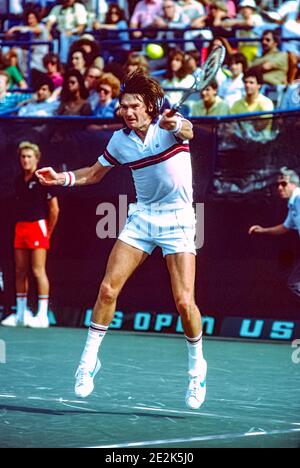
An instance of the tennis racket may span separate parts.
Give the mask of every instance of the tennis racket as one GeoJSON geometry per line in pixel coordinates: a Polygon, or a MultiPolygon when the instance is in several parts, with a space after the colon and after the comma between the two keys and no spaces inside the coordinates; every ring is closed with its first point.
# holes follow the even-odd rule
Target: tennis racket
{"type": "Polygon", "coordinates": [[[193,85],[189,90],[185,91],[182,97],[177,104],[174,105],[168,114],[168,117],[172,117],[178,111],[181,106],[188,98],[193,93],[202,91],[210,82],[216,75],[218,71],[222,65],[225,59],[226,51],[225,47],[220,45],[215,47],[210,53],[207,58],[202,68],[199,72],[195,73],[195,80],[193,85]]]}

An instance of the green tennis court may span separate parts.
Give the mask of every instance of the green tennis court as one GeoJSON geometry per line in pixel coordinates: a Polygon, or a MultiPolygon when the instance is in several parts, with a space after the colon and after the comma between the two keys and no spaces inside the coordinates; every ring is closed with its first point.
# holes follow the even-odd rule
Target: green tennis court
{"type": "Polygon", "coordinates": [[[0,338],[6,349],[6,364],[0,364],[0,447],[148,447],[152,448],[239,447],[300,447],[300,365],[292,362],[292,347],[288,344],[255,343],[213,340],[205,340],[204,349],[208,364],[208,387],[207,400],[200,410],[193,412],[185,408],[184,399],[187,382],[187,353],[184,337],[143,335],[112,331],[107,335],[101,349],[102,370],[96,379],[95,392],[87,400],[77,400],[73,392],[74,375],[86,337],[86,330],[54,328],[44,330],[8,329],[1,327],[0,338]]]}

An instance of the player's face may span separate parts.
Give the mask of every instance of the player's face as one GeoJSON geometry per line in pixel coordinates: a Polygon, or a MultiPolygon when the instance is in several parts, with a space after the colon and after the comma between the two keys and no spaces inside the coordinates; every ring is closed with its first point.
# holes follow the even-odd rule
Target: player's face
{"type": "Polygon", "coordinates": [[[134,130],[138,130],[142,131],[148,128],[152,120],[152,119],[148,112],[147,108],[141,96],[129,94],[125,94],[122,98],[120,105],[121,114],[126,124],[130,129],[134,130]]]}
{"type": "Polygon", "coordinates": [[[23,149],[21,152],[20,159],[21,166],[24,171],[32,173],[36,171],[38,164],[38,160],[33,150],[32,150],[28,148],[27,149],[23,149]]]}
{"type": "Polygon", "coordinates": [[[280,177],[279,176],[277,184],[279,197],[283,199],[287,199],[291,198],[292,195],[296,187],[297,186],[289,181],[289,177],[280,177]]]}

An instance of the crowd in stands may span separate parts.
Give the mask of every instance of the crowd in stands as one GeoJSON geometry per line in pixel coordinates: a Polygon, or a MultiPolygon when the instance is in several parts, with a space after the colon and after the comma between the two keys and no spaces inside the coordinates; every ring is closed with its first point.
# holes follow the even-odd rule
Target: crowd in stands
{"type": "Polygon", "coordinates": [[[140,68],[156,77],[165,90],[168,104],[173,105],[179,101],[184,90],[192,87],[195,79],[194,74],[202,65],[207,55],[216,44],[223,44],[226,49],[225,63],[213,81],[200,93],[193,95],[182,108],[182,113],[190,117],[241,114],[252,112],[268,112],[274,109],[300,109],[300,0],[277,0],[266,2],[262,0],[113,0],[72,0],[44,1],[10,0],[10,12],[1,15],[2,23],[0,58],[0,115],[37,116],[95,116],[101,118],[114,118],[117,114],[120,83],[126,74],[140,68]],[[158,45],[161,52],[156,58],[147,49],[147,43],[158,45]]]}

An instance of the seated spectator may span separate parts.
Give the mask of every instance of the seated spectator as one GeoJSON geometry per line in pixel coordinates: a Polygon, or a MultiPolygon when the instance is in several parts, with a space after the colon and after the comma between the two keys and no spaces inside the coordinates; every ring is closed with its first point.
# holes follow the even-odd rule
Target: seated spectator
{"type": "Polygon", "coordinates": [[[90,104],[93,111],[94,111],[99,101],[99,97],[98,95],[97,88],[99,80],[103,73],[101,69],[100,69],[96,67],[92,66],[87,69],[87,71],[85,75],[85,85],[89,93],[88,101],[90,104]]]}
{"type": "Polygon", "coordinates": [[[16,88],[25,89],[29,88],[21,73],[18,66],[18,57],[16,49],[12,47],[4,56],[0,49],[0,70],[4,70],[9,76],[9,88],[11,89],[16,88]]]}
{"type": "Polygon", "coordinates": [[[51,79],[54,85],[55,89],[61,87],[63,83],[63,79],[62,68],[58,55],[54,53],[47,53],[43,58],[43,64],[46,70],[46,72],[47,76],[51,79]]]}
{"type": "Polygon", "coordinates": [[[144,70],[142,71],[147,74],[149,73],[149,64],[147,58],[142,54],[138,52],[131,52],[129,55],[127,60],[124,66],[125,72],[125,74],[129,74],[132,73],[138,69],[144,70]]]}
{"type": "Polygon", "coordinates": [[[251,68],[254,68],[263,74],[263,82],[270,85],[287,84],[288,64],[288,54],[285,52],[281,52],[278,48],[280,44],[280,34],[273,30],[265,30],[262,37],[262,48],[263,52],[262,57],[255,59],[252,63],[251,68]]]}
{"type": "Polygon", "coordinates": [[[226,2],[222,0],[216,0],[210,4],[208,14],[202,17],[195,19],[192,23],[192,28],[205,28],[210,30],[213,37],[219,36],[226,37],[231,36],[231,32],[230,28],[226,28],[223,26],[223,22],[229,19],[228,8],[226,2]]]}
{"type": "Polygon", "coordinates": [[[200,93],[201,100],[192,104],[191,109],[191,116],[206,116],[227,115],[230,113],[228,105],[217,95],[218,91],[218,83],[214,78],[200,93]]]}
{"type": "Polygon", "coordinates": [[[118,97],[120,93],[120,82],[113,74],[109,73],[104,73],[100,78],[97,87],[99,98],[99,102],[94,112],[97,117],[104,118],[114,118],[116,109],[118,105],[118,97]]]}
{"type": "Polygon", "coordinates": [[[297,16],[295,18],[291,18],[282,25],[282,31],[281,29],[282,38],[293,38],[293,39],[297,38],[297,40],[293,40],[283,41],[282,48],[283,51],[291,52],[295,54],[300,63],[300,1],[299,3],[297,16]]]}
{"type": "Polygon", "coordinates": [[[201,67],[200,66],[200,62],[201,58],[200,53],[198,50],[194,49],[195,50],[189,50],[185,55],[185,61],[188,72],[188,73],[193,74],[199,72],[200,72],[201,67]]]}
{"type": "Polygon", "coordinates": [[[220,87],[223,82],[230,76],[229,66],[230,60],[230,58],[234,52],[233,48],[231,46],[226,38],[219,36],[218,37],[214,38],[212,42],[210,44],[207,50],[207,55],[209,55],[214,48],[218,46],[222,46],[224,47],[226,52],[225,55],[224,61],[222,67],[220,67],[216,75],[216,79],[218,83],[219,87],[220,87]]]}
{"type": "MultiPolygon", "coordinates": [[[[257,13],[257,6],[255,0],[242,0],[239,5],[240,12],[239,16],[235,19],[231,19],[223,22],[224,27],[237,29],[236,33],[236,37],[241,38],[256,38],[257,36],[253,30],[255,27],[259,27],[263,25],[263,20],[261,16],[257,13]]],[[[259,42],[240,42],[238,48],[239,52],[241,52],[246,58],[249,64],[255,59],[258,54],[259,42]]]]}
{"type": "Polygon", "coordinates": [[[31,99],[31,94],[21,93],[14,92],[14,93],[8,91],[9,89],[9,75],[4,71],[0,71],[0,115],[7,115],[13,113],[17,111],[20,104],[26,100],[31,99]]]}
{"type": "Polygon", "coordinates": [[[184,14],[179,5],[178,6],[174,0],[164,0],[162,7],[162,13],[156,16],[151,26],[155,28],[163,29],[166,31],[160,31],[157,35],[157,40],[169,40],[165,48],[168,49],[171,47],[176,47],[177,45],[170,42],[173,38],[183,37],[183,32],[180,34],[176,32],[172,31],[168,31],[169,28],[172,29],[184,30],[190,26],[190,22],[189,17],[184,14]]]}
{"type": "Polygon", "coordinates": [[[88,99],[88,91],[85,86],[84,82],[84,78],[78,70],[70,70],[66,75],[64,80],[59,108],[57,110],[57,115],[80,116],[85,116],[92,115],[92,110],[90,104],[87,99],[88,99]]]}
{"type": "MultiPolygon", "coordinates": [[[[136,5],[130,20],[130,28],[134,29],[138,28],[147,29],[153,22],[156,16],[160,15],[162,7],[162,0],[140,0],[136,5]]],[[[135,31],[132,35],[136,38],[142,37],[142,31],[135,31]]]]}
{"type": "Polygon", "coordinates": [[[76,0],[61,0],[61,4],[54,6],[45,20],[49,32],[51,33],[53,26],[56,25],[56,29],[60,34],[60,58],[62,63],[66,63],[70,46],[85,29],[87,22],[87,10],[81,3],[77,3],[76,0]]]}
{"type": "MultiPolygon", "coordinates": [[[[184,52],[178,49],[174,49],[176,50],[171,50],[168,56],[167,71],[165,77],[161,82],[161,86],[164,88],[182,88],[187,89],[193,86],[195,81],[193,75],[189,74],[185,60],[185,56],[184,52]]],[[[171,90],[166,92],[166,96],[172,106],[176,104],[182,97],[184,91],[180,90],[176,91],[171,90]]]]}
{"type": "Polygon", "coordinates": [[[243,97],[245,93],[245,87],[243,79],[244,74],[247,68],[247,61],[243,54],[239,53],[231,54],[229,66],[231,72],[231,76],[224,81],[222,83],[219,89],[219,95],[228,105],[230,107],[237,101],[243,97]]]}
{"type": "Polygon", "coordinates": [[[58,107],[59,102],[51,97],[54,90],[54,85],[52,80],[47,76],[45,76],[44,79],[41,79],[40,83],[36,85],[36,95],[29,101],[25,104],[21,106],[18,112],[18,116],[23,117],[35,117],[33,116],[46,117],[53,116],[58,107]]]}
{"type": "Polygon", "coordinates": [[[84,50],[78,49],[74,49],[76,50],[70,50],[70,53],[68,58],[67,69],[68,70],[76,69],[77,70],[83,75],[85,74],[88,67],[88,60],[87,55],[84,50]]]}
{"type": "MultiPolygon", "coordinates": [[[[32,8],[26,10],[24,14],[24,21],[25,25],[15,26],[9,29],[8,34],[10,35],[18,33],[29,33],[32,35],[28,38],[33,41],[39,41],[43,42],[50,41],[49,31],[42,22],[39,14],[36,9],[32,8]]],[[[41,73],[45,72],[43,64],[43,57],[48,51],[48,45],[32,45],[31,47],[30,64],[29,64],[31,72],[31,80],[33,84],[39,80],[41,73]]],[[[24,75],[29,74],[28,65],[28,48],[22,48],[24,49],[19,49],[20,55],[19,54],[20,67],[24,75]]]]}
{"type": "Polygon", "coordinates": [[[69,52],[69,57],[76,50],[82,51],[85,55],[85,59],[87,67],[91,66],[95,66],[103,70],[104,65],[104,61],[101,56],[99,43],[95,39],[93,35],[89,34],[83,34],[80,38],[71,45],[69,52]]]}
{"type": "Polygon", "coordinates": [[[97,21],[94,22],[93,26],[94,30],[101,32],[101,39],[110,40],[117,40],[120,42],[116,44],[110,44],[104,51],[102,48],[102,53],[106,60],[111,59],[116,60],[123,64],[126,61],[130,45],[129,41],[130,37],[128,31],[120,31],[128,28],[124,10],[116,3],[111,3],[107,12],[104,23],[97,21]]]}

